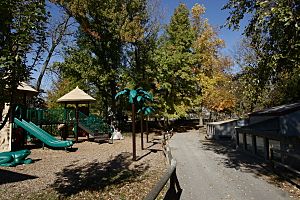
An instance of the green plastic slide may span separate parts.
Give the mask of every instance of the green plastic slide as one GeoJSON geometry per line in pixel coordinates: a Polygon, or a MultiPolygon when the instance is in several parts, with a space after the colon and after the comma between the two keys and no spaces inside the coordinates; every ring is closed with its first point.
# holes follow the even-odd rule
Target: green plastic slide
{"type": "Polygon", "coordinates": [[[24,129],[31,135],[38,139],[48,146],[50,147],[57,148],[65,148],[69,147],[73,145],[73,141],[63,141],[59,140],[52,136],[48,133],[39,127],[32,123],[29,123],[22,119],[23,120],[20,120],[16,118],[14,118],[14,123],[18,126],[24,129]]]}
{"type": "Polygon", "coordinates": [[[32,160],[29,158],[26,159],[26,158],[31,152],[28,150],[19,150],[21,151],[11,152],[4,152],[0,153],[0,166],[12,167],[17,165],[20,164],[27,164],[32,163],[32,160]]]}

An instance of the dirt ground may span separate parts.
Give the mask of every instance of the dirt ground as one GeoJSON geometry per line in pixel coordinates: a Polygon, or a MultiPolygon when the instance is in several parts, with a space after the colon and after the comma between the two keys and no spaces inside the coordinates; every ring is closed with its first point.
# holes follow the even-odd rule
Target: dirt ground
{"type": "MultiPolygon", "coordinates": [[[[70,152],[62,150],[58,150],[35,148],[31,149],[32,152],[29,158],[33,159],[34,163],[27,165],[20,165],[16,167],[0,167],[0,199],[101,199],[143,199],[159,179],[166,168],[166,161],[160,144],[146,143],[144,138],[146,150],[141,150],[140,136],[137,137],[137,157],[138,161],[132,162],[132,138],[125,135],[125,139],[116,141],[112,144],[91,142],[86,141],[75,144],[70,152]]],[[[150,134],[150,141],[151,141],[154,134],[150,134]]]]}

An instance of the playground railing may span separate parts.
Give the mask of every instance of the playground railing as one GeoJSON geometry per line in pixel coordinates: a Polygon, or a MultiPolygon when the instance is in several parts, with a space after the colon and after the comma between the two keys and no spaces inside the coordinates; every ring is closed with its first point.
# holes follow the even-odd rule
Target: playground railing
{"type": "Polygon", "coordinates": [[[42,109],[30,108],[32,109],[27,109],[27,113],[26,118],[36,124],[66,124],[74,122],[75,118],[75,111],[72,109],[42,109]]]}
{"type": "Polygon", "coordinates": [[[80,112],[78,113],[79,123],[80,123],[87,128],[92,131],[99,134],[111,133],[112,131],[110,126],[106,123],[104,121],[101,117],[91,114],[92,115],[87,116],[84,114],[80,112]]]}

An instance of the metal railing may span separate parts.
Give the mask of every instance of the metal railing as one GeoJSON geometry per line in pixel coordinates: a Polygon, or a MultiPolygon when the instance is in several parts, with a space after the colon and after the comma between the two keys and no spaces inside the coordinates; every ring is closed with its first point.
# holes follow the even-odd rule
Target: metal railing
{"type": "Polygon", "coordinates": [[[54,124],[69,123],[73,123],[75,120],[75,111],[72,109],[42,109],[30,108],[32,109],[27,109],[26,118],[27,120],[31,121],[36,124],[54,124]]]}
{"type": "Polygon", "coordinates": [[[164,146],[164,150],[165,156],[166,156],[170,166],[161,178],[144,199],[145,200],[152,200],[156,199],[156,198],[163,189],[168,181],[170,180],[170,183],[169,188],[165,196],[165,199],[179,199],[180,195],[181,195],[182,189],[180,186],[177,176],[176,171],[176,161],[173,157],[171,153],[170,148],[168,144],[167,144],[165,145],[164,146]]]}

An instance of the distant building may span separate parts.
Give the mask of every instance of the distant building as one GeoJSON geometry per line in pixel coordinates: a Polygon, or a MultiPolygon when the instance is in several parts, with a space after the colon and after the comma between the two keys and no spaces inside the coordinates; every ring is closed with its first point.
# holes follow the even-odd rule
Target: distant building
{"type": "MultiPolygon", "coordinates": [[[[250,152],[263,158],[267,160],[270,158],[270,148],[280,151],[285,152],[291,152],[296,154],[300,154],[300,102],[296,102],[298,103],[287,104],[267,109],[249,114],[248,125],[236,128],[236,137],[237,147],[246,151],[250,152]]],[[[282,153],[277,153],[273,155],[283,162],[285,158],[282,153]]]]}
{"type": "Polygon", "coordinates": [[[234,132],[235,132],[234,130],[237,125],[238,120],[236,119],[231,119],[229,120],[214,122],[207,123],[207,127],[206,136],[207,139],[222,139],[227,138],[234,139],[235,137],[234,132]]]}

